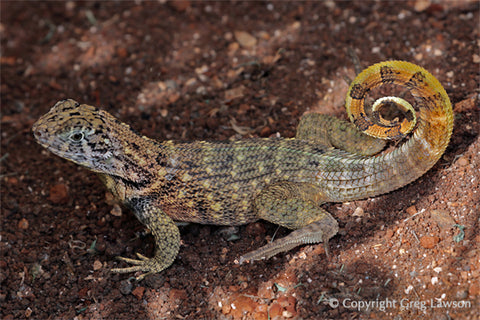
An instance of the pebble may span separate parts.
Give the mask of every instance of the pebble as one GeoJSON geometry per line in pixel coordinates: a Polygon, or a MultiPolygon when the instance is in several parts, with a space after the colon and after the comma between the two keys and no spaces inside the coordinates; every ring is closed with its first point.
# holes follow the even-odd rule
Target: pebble
{"type": "Polygon", "coordinates": [[[145,291],[145,287],[139,287],[135,288],[132,292],[132,296],[133,295],[139,300],[141,300],[143,297],[145,291]]]}
{"type": "Polygon", "coordinates": [[[460,113],[467,112],[476,108],[478,103],[477,96],[475,95],[471,95],[471,96],[455,104],[454,109],[455,112],[460,113]]]}
{"type": "Polygon", "coordinates": [[[469,162],[465,156],[460,157],[457,161],[457,164],[461,167],[463,167],[469,164],[469,162]]]}
{"type": "Polygon", "coordinates": [[[272,280],[268,280],[268,281],[261,283],[258,288],[257,295],[259,297],[263,299],[266,299],[271,300],[275,297],[275,293],[273,289],[274,288],[274,284],[272,280]]]}
{"type": "Polygon", "coordinates": [[[480,63],[480,55],[476,54],[473,54],[473,58],[472,58],[474,63],[478,63],[476,64],[480,63]]]}
{"type": "Polygon", "coordinates": [[[270,317],[272,318],[279,317],[281,316],[283,312],[283,308],[277,303],[273,303],[270,307],[269,312],[270,317]]]}
{"type": "Polygon", "coordinates": [[[189,8],[191,7],[191,2],[187,0],[178,0],[174,1],[171,1],[167,3],[177,11],[180,12],[186,11],[189,8]]]}
{"type": "Polygon", "coordinates": [[[93,270],[96,271],[101,269],[103,265],[102,264],[99,260],[95,260],[93,266],[93,270]]]}
{"type": "Polygon", "coordinates": [[[113,207],[110,212],[110,214],[117,217],[121,217],[122,215],[122,210],[119,204],[115,203],[113,206],[113,207]]]}
{"type": "Polygon", "coordinates": [[[411,215],[415,215],[413,214],[417,213],[417,208],[413,205],[411,206],[406,209],[406,213],[411,216],[411,215]]]}
{"type": "Polygon", "coordinates": [[[420,241],[420,243],[423,248],[430,249],[434,248],[435,246],[439,241],[440,240],[439,237],[433,236],[423,236],[419,239],[420,241]]]}
{"type": "Polygon", "coordinates": [[[416,0],[414,4],[414,9],[416,12],[420,12],[424,11],[431,5],[431,1],[429,0],[416,0]]]}
{"type": "Polygon", "coordinates": [[[455,220],[451,217],[449,212],[446,210],[432,210],[431,213],[431,217],[437,224],[441,230],[447,230],[451,228],[456,224],[455,220]]]}
{"type": "Polygon", "coordinates": [[[243,31],[234,31],[235,38],[242,47],[250,48],[254,47],[257,43],[257,39],[253,36],[247,32],[243,31]]]}
{"type": "Polygon", "coordinates": [[[352,215],[352,216],[359,217],[363,217],[365,214],[364,210],[362,209],[364,208],[358,207],[357,207],[352,215]]]}
{"type": "Polygon", "coordinates": [[[231,309],[232,307],[230,314],[235,319],[241,319],[247,313],[251,313],[256,309],[257,303],[250,298],[243,295],[238,295],[235,300],[231,302],[231,309]]]}
{"type": "Polygon", "coordinates": [[[23,218],[18,222],[18,228],[23,230],[27,230],[29,227],[29,223],[27,219],[23,218]]]}
{"type": "Polygon", "coordinates": [[[480,282],[473,282],[468,291],[469,295],[474,296],[478,296],[480,293],[480,282]]]}
{"type": "Polygon", "coordinates": [[[56,184],[50,188],[50,194],[48,199],[55,204],[62,204],[67,202],[69,198],[68,189],[66,185],[64,184],[56,184]]]}
{"type": "Polygon", "coordinates": [[[245,89],[247,89],[242,85],[239,86],[225,91],[225,100],[230,101],[236,98],[239,98],[243,97],[245,89]]]}
{"type": "Polygon", "coordinates": [[[465,299],[468,297],[468,290],[464,289],[459,289],[456,293],[456,298],[460,300],[465,299]]]}
{"type": "Polygon", "coordinates": [[[282,296],[278,298],[278,302],[285,310],[287,312],[292,316],[296,315],[296,304],[297,302],[295,297],[291,296],[282,296]]]}

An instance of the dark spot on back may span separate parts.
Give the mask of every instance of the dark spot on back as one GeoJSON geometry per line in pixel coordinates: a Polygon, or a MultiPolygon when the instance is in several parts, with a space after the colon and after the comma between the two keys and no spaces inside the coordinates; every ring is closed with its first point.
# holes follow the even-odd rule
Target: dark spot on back
{"type": "Polygon", "coordinates": [[[397,78],[396,74],[397,74],[392,67],[388,66],[382,66],[380,69],[380,74],[382,82],[382,83],[387,84],[395,83],[394,82],[397,78]]]}
{"type": "Polygon", "coordinates": [[[325,153],[325,149],[321,147],[315,147],[312,149],[313,153],[317,154],[321,154],[325,153]]]}
{"type": "Polygon", "coordinates": [[[132,142],[131,145],[135,150],[139,150],[140,148],[136,143],[132,142]]]}
{"type": "Polygon", "coordinates": [[[364,131],[368,129],[371,125],[371,123],[370,122],[366,120],[366,116],[364,113],[360,113],[359,117],[354,119],[353,123],[354,123],[357,128],[361,131],[364,131]]]}
{"type": "Polygon", "coordinates": [[[417,72],[407,81],[405,85],[409,88],[419,87],[423,86],[425,80],[425,76],[421,71],[417,72]]]}
{"type": "Polygon", "coordinates": [[[167,166],[167,162],[165,156],[161,153],[157,155],[156,160],[157,164],[162,167],[166,167],[167,166]]]}
{"type": "Polygon", "coordinates": [[[350,93],[350,97],[353,99],[360,100],[364,98],[366,93],[369,91],[360,84],[355,84],[352,88],[350,93]]]}

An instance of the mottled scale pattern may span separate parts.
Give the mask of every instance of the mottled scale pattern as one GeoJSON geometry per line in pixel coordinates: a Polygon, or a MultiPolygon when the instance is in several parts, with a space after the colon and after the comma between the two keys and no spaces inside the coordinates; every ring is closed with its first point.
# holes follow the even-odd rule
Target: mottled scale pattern
{"type": "Polygon", "coordinates": [[[162,271],[173,263],[180,246],[179,230],[173,221],[183,221],[222,225],[239,225],[262,219],[296,230],[288,236],[266,245],[241,257],[239,262],[262,259],[305,243],[324,242],[328,251],[328,240],[338,232],[338,225],[334,218],[320,206],[326,202],[347,201],[369,197],[392,191],[413,181],[430,169],[442,155],[450,139],[453,126],[453,116],[450,101],[443,87],[428,71],[411,63],[399,61],[386,61],[371,66],[358,75],[351,85],[346,98],[346,108],[352,124],[321,114],[306,114],[301,120],[295,139],[261,138],[219,142],[197,141],[192,142],[156,141],[141,135],[103,110],[68,99],[60,101],[34,124],[33,131],[38,142],[53,153],[98,173],[108,189],[123,203],[153,232],[157,246],[155,257],[149,258],[138,254],[138,259],[120,258],[133,266],[122,268],[114,268],[115,272],[143,272],[139,279],[148,274],[162,271]],[[372,89],[378,86],[393,84],[407,88],[414,98],[416,111],[406,102],[402,107],[416,113],[417,117],[406,117],[401,123],[376,120],[365,104],[365,98],[372,89]],[[386,142],[378,139],[407,139],[391,152],[382,152],[386,142]],[[359,125],[363,132],[357,129],[353,124],[359,125]]]}

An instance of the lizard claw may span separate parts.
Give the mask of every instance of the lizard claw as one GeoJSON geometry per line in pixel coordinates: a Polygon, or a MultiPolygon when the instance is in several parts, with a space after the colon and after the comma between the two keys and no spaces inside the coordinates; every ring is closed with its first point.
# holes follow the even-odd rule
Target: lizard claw
{"type": "Polygon", "coordinates": [[[117,273],[127,273],[140,271],[145,272],[136,277],[136,280],[139,281],[143,280],[147,276],[151,274],[159,272],[158,263],[155,258],[149,258],[139,253],[135,253],[139,259],[133,259],[119,256],[115,259],[126,262],[134,266],[129,267],[121,268],[115,268],[111,269],[112,272],[117,273]]]}

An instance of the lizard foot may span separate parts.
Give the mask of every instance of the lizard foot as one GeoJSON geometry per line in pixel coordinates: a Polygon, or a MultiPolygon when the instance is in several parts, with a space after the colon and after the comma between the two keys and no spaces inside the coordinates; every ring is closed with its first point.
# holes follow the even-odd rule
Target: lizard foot
{"type": "Polygon", "coordinates": [[[166,268],[163,263],[154,257],[155,258],[149,258],[137,252],[138,259],[134,259],[118,256],[120,257],[116,257],[118,260],[126,262],[134,266],[122,268],[115,268],[111,269],[112,272],[117,273],[128,273],[140,271],[146,272],[136,277],[136,280],[139,281],[143,280],[147,276],[159,272],[166,268]]]}
{"type": "Polygon", "coordinates": [[[328,214],[323,219],[313,222],[300,229],[298,229],[292,232],[287,236],[270,243],[256,250],[247,253],[234,262],[241,264],[248,261],[251,261],[267,259],[281,252],[288,251],[302,244],[308,244],[322,242],[324,243],[326,254],[329,255],[328,242],[338,231],[338,224],[336,220],[328,214]]]}

